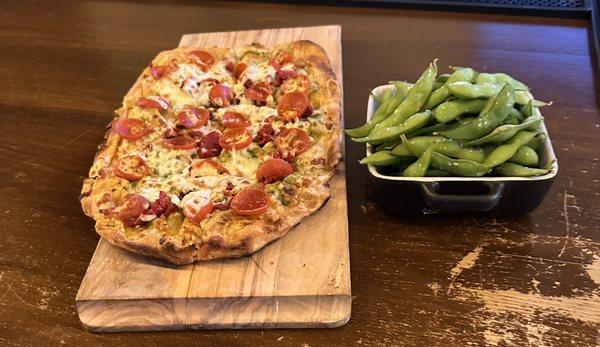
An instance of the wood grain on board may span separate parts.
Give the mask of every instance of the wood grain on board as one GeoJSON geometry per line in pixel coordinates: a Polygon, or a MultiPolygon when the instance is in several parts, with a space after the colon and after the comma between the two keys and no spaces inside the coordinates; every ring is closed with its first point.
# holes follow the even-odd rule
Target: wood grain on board
{"type": "MultiPolygon", "coordinates": [[[[173,266],[157,260],[127,252],[101,240],[92,259],[77,296],[76,301],[80,319],[87,328],[96,331],[151,330],[214,328],[336,327],[345,324],[349,318],[351,305],[346,194],[344,166],[342,162],[331,182],[331,197],[324,207],[304,220],[279,240],[274,242],[250,257],[202,262],[186,266],[173,266]]],[[[338,80],[342,83],[341,56],[341,26],[312,27],[184,35],[179,46],[207,46],[237,47],[254,42],[259,42],[268,46],[303,39],[314,41],[326,50],[338,80]]]]}

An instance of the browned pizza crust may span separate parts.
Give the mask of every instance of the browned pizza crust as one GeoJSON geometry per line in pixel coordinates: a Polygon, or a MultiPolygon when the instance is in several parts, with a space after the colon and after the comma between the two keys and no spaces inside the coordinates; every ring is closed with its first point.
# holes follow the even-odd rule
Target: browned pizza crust
{"type": "MultiPolygon", "coordinates": [[[[298,41],[274,47],[273,52],[286,51],[293,55],[298,64],[303,65],[310,77],[318,86],[318,91],[310,97],[311,103],[325,110],[332,125],[331,130],[322,140],[327,148],[326,164],[320,173],[320,181],[299,193],[297,203],[292,206],[275,206],[259,217],[246,217],[237,215],[231,209],[220,213],[219,217],[202,228],[186,219],[184,219],[177,233],[171,234],[166,220],[159,221],[151,227],[133,231],[116,218],[108,217],[100,211],[100,201],[103,194],[108,191],[117,196],[127,194],[128,181],[113,177],[109,178],[103,177],[103,170],[110,166],[121,140],[112,130],[113,121],[108,128],[104,143],[100,146],[89,173],[89,178],[85,179],[81,195],[81,202],[84,213],[96,220],[96,230],[104,239],[117,246],[142,254],[162,259],[175,264],[186,264],[201,260],[227,257],[232,258],[249,255],[282,236],[304,218],[315,212],[326,202],[330,195],[328,181],[334,174],[335,166],[341,158],[340,149],[340,89],[326,53],[320,46],[310,41],[298,41]]],[[[128,104],[141,96],[143,83],[150,73],[147,68],[125,97],[123,106],[117,110],[115,120],[121,117],[126,117],[128,104]]],[[[193,48],[179,48],[159,53],[153,63],[159,65],[182,59],[193,48]]],[[[205,49],[216,56],[226,56],[230,50],[218,48],[205,49]]],[[[310,156],[310,151],[303,155],[310,156]]]]}

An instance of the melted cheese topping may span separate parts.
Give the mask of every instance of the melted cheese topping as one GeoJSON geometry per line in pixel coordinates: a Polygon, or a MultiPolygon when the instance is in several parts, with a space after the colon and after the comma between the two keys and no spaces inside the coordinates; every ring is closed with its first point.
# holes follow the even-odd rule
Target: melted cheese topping
{"type": "MultiPolygon", "coordinates": [[[[147,162],[150,174],[136,182],[132,182],[132,191],[143,196],[152,204],[157,200],[161,191],[168,194],[172,203],[181,208],[197,210],[211,201],[218,203],[226,201],[246,187],[257,184],[256,172],[261,163],[272,157],[277,151],[272,141],[260,148],[255,142],[241,150],[223,150],[220,156],[209,159],[218,161],[228,171],[219,170],[209,165],[193,165],[199,161],[195,150],[181,150],[164,147],[164,130],[176,128],[178,111],[187,106],[204,106],[212,113],[211,118],[206,125],[194,130],[204,134],[214,131],[223,132],[221,122],[225,111],[241,112],[250,122],[249,130],[255,135],[269,121],[277,134],[284,128],[298,127],[311,135],[311,148],[295,159],[294,166],[297,171],[282,181],[267,185],[268,194],[287,206],[286,194],[284,188],[308,176],[314,184],[310,187],[298,189],[320,189],[318,182],[323,182],[330,177],[312,169],[315,165],[311,163],[313,159],[326,157],[327,145],[319,140],[328,130],[324,123],[327,119],[320,110],[315,110],[311,117],[287,122],[277,117],[278,113],[273,95],[268,97],[265,106],[257,106],[243,95],[249,82],[273,81],[277,70],[268,64],[269,50],[252,47],[238,51],[238,55],[248,66],[237,82],[227,69],[225,60],[217,60],[207,72],[192,63],[182,63],[173,71],[158,80],[149,77],[143,81],[142,90],[128,101],[127,117],[142,119],[154,130],[148,135],[135,141],[121,141],[117,153],[117,158],[129,155],[138,155],[147,162]],[[217,109],[210,108],[209,92],[214,84],[201,81],[214,79],[231,88],[239,104],[217,109]],[[139,107],[134,104],[142,96],[164,98],[169,104],[167,111],[139,107]]],[[[306,75],[306,71],[297,68],[292,64],[285,64],[281,70],[294,70],[298,73],[306,75]]],[[[275,90],[274,95],[279,95],[280,91],[275,90]]]]}

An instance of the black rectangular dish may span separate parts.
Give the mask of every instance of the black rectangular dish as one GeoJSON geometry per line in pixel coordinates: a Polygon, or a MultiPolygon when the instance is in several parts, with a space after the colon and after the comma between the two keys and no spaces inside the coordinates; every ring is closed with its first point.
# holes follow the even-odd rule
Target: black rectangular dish
{"type": "MultiPolygon", "coordinates": [[[[380,173],[376,166],[368,165],[371,192],[374,198],[381,207],[389,212],[403,212],[428,214],[445,213],[467,213],[524,214],[535,210],[541,203],[553,181],[558,171],[558,164],[546,127],[542,124],[541,128],[545,136],[540,144],[539,153],[542,166],[552,163],[551,170],[548,174],[532,177],[407,177],[391,176],[380,173]]],[[[391,86],[385,85],[374,88],[368,102],[367,115],[368,122],[378,105],[372,95],[378,95],[391,86]]],[[[372,149],[371,145],[367,145],[367,155],[371,155],[372,149]]]]}

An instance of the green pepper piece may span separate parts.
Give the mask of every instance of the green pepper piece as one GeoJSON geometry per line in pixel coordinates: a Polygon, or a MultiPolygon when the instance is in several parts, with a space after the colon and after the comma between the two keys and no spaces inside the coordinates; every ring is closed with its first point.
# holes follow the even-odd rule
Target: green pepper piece
{"type": "Polygon", "coordinates": [[[381,143],[392,139],[402,134],[414,131],[423,127],[433,118],[431,111],[428,110],[423,112],[415,114],[407,119],[402,123],[396,126],[390,126],[376,133],[363,138],[354,138],[353,141],[361,143],[367,142],[370,143],[381,143]]]}
{"type": "Polygon", "coordinates": [[[495,98],[489,111],[483,113],[474,120],[456,128],[442,132],[442,135],[449,138],[461,140],[473,140],[484,136],[492,132],[497,127],[503,123],[507,117],[514,103],[513,91],[510,85],[506,84],[495,98]]]}
{"type": "Polygon", "coordinates": [[[544,169],[536,168],[532,168],[509,162],[506,162],[501,164],[494,168],[494,172],[499,175],[503,176],[516,177],[530,177],[535,176],[544,175],[550,172],[552,168],[542,168],[544,169]]]}
{"type": "Polygon", "coordinates": [[[359,161],[360,164],[368,164],[378,166],[387,166],[395,163],[400,161],[402,159],[399,157],[394,155],[389,151],[383,151],[375,152],[359,161]]]}
{"type": "Polygon", "coordinates": [[[519,131],[508,141],[504,144],[494,149],[486,158],[483,163],[485,165],[489,167],[493,167],[505,162],[513,156],[521,146],[523,146],[536,136],[537,132],[519,131]]]}
{"type": "Polygon", "coordinates": [[[524,122],[520,124],[514,125],[508,124],[497,127],[493,132],[485,136],[467,143],[468,146],[478,146],[487,143],[498,143],[506,141],[513,137],[518,131],[525,130],[533,129],[539,126],[543,120],[543,117],[538,115],[526,118],[524,122]]]}
{"type": "Polygon", "coordinates": [[[473,100],[457,100],[447,101],[443,103],[438,106],[433,110],[433,114],[437,121],[441,123],[447,123],[457,118],[463,114],[472,113],[478,113],[482,111],[487,101],[479,99],[475,99],[473,100]]]}

